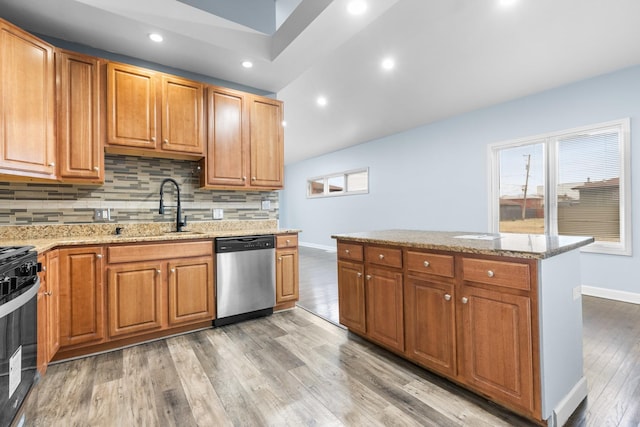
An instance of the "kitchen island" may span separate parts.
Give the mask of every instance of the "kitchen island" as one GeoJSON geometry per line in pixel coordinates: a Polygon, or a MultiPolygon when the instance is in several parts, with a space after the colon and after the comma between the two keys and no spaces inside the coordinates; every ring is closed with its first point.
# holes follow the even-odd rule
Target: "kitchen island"
{"type": "Polygon", "coordinates": [[[587,387],[583,372],[582,335],[582,315],[579,248],[594,241],[592,237],[399,230],[386,230],[334,235],[337,240],[340,322],[351,331],[542,425],[562,425],[586,396],[587,387]]]}

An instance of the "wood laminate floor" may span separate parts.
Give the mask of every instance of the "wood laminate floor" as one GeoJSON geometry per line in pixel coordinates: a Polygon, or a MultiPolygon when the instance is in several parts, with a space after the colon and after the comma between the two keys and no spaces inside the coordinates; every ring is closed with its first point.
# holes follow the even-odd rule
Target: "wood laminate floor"
{"type": "MultiPolygon", "coordinates": [[[[34,389],[25,406],[26,426],[432,426],[527,426],[528,422],[453,384],[393,355],[302,309],[296,308],[269,317],[202,331],[50,366],[47,374],[34,389]]],[[[640,426],[640,306],[584,297],[585,372],[589,383],[589,398],[577,409],[568,426],[640,426]]],[[[312,250],[300,248],[301,303],[306,266],[315,265],[317,274],[335,275],[335,255],[318,251],[318,255],[334,260],[324,262],[327,272],[321,273],[322,261],[305,259],[316,256],[312,250]]],[[[337,314],[337,305],[325,312],[337,314]]],[[[314,295],[331,295],[317,291],[314,295]]]]}

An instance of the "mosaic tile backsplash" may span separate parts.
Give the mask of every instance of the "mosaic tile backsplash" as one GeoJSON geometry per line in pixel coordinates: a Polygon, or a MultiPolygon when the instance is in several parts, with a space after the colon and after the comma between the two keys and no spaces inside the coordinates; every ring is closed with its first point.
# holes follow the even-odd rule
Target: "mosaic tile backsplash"
{"type": "Polygon", "coordinates": [[[278,220],[278,191],[224,191],[199,189],[199,162],[190,161],[105,154],[105,185],[50,184],[46,183],[23,183],[0,181],[0,225],[63,224],[94,223],[94,209],[111,208],[111,222],[175,222],[175,209],[168,205],[175,205],[175,186],[168,184],[164,188],[165,215],[158,214],[160,184],[164,178],[172,178],[179,182],[182,212],[191,221],[211,221],[213,208],[223,208],[224,220],[278,220]],[[270,208],[263,211],[261,201],[270,201],[270,208]]]}

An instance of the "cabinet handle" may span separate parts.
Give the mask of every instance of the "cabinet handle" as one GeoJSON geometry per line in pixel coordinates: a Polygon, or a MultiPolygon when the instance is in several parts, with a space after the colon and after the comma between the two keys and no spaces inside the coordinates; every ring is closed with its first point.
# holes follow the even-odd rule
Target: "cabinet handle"
{"type": "Polygon", "coordinates": [[[450,301],[451,300],[451,296],[450,294],[446,294],[445,293],[444,298],[446,301],[450,301]]]}
{"type": "Polygon", "coordinates": [[[50,167],[54,167],[55,166],[55,162],[51,162],[47,165],[50,167]]]}
{"type": "Polygon", "coordinates": [[[246,181],[247,177],[245,176],[243,176],[242,179],[244,181],[246,181]]]}
{"type": "Polygon", "coordinates": [[[362,273],[358,272],[357,275],[358,278],[361,278],[362,277],[362,273]]]}
{"type": "Polygon", "coordinates": [[[156,141],[156,137],[154,136],[155,137],[151,137],[151,141],[154,142],[156,141]]]}
{"type": "Polygon", "coordinates": [[[350,250],[348,249],[346,249],[345,252],[348,256],[350,254],[350,250]]]}
{"type": "Polygon", "coordinates": [[[371,280],[372,276],[370,275],[366,275],[366,279],[369,280],[371,280]]]}
{"type": "Polygon", "coordinates": [[[491,278],[492,276],[493,278],[495,274],[492,270],[488,270],[487,272],[487,276],[491,278]]]}
{"type": "Polygon", "coordinates": [[[468,302],[468,298],[464,297],[462,297],[461,301],[463,304],[467,304],[468,302]]]}
{"type": "Polygon", "coordinates": [[[159,269],[157,269],[156,272],[158,275],[161,274],[161,270],[159,269]]]}
{"type": "Polygon", "coordinates": [[[168,139],[164,139],[163,142],[164,144],[168,144],[169,142],[169,140],[168,139]]]}
{"type": "Polygon", "coordinates": [[[170,272],[171,270],[171,273],[175,273],[176,269],[175,271],[175,268],[171,268],[170,272]]]}
{"type": "Polygon", "coordinates": [[[51,291],[47,291],[43,293],[45,294],[43,295],[48,296],[52,296],[52,292],[51,291]]]}
{"type": "Polygon", "coordinates": [[[252,181],[256,181],[256,177],[254,175],[251,179],[252,181]]]}
{"type": "Polygon", "coordinates": [[[382,260],[384,259],[384,255],[383,254],[379,254],[379,259],[382,260]]]}
{"type": "Polygon", "coordinates": [[[282,261],[282,257],[278,257],[278,261],[281,262],[282,261]]]}
{"type": "Polygon", "coordinates": [[[429,267],[430,265],[429,261],[424,261],[424,267],[429,267]]]}
{"type": "Polygon", "coordinates": [[[290,240],[288,238],[286,241],[287,246],[288,245],[290,244],[290,240]]]}
{"type": "Polygon", "coordinates": [[[47,270],[46,266],[42,266],[41,270],[42,272],[46,272],[47,270]]]}
{"type": "Polygon", "coordinates": [[[96,258],[98,259],[102,259],[103,257],[103,255],[101,254],[96,254],[96,258]]]}
{"type": "Polygon", "coordinates": [[[99,167],[95,166],[94,168],[93,166],[93,170],[97,172],[98,170],[99,172],[99,167]]]}

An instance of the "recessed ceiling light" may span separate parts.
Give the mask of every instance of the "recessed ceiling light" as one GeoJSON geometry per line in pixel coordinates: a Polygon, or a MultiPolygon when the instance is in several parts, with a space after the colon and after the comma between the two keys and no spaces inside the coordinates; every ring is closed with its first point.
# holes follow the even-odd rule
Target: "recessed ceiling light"
{"type": "Polygon", "coordinates": [[[323,107],[327,105],[328,101],[326,97],[322,96],[319,96],[316,101],[318,105],[323,107]]]}
{"type": "Polygon", "coordinates": [[[510,6],[516,3],[516,0],[499,0],[500,5],[505,6],[510,6]]]}
{"type": "Polygon", "coordinates": [[[355,15],[360,15],[364,13],[367,9],[367,3],[363,0],[353,0],[349,2],[347,6],[347,10],[350,14],[355,15]]]}
{"type": "Polygon", "coordinates": [[[148,36],[151,40],[158,43],[163,41],[163,36],[157,33],[150,33],[148,36]]]}
{"type": "Polygon", "coordinates": [[[388,70],[392,70],[395,66],[395,61],[391,58],[386,58],[382,61],[381,65],[383,69],[388,70]]]}
{"type": "Polygon", "coordinates": [[[246,68],[251,68],[253,67],[253,63],[250,61],[243,61],[242,64],[243,67],[246,68]]]}

